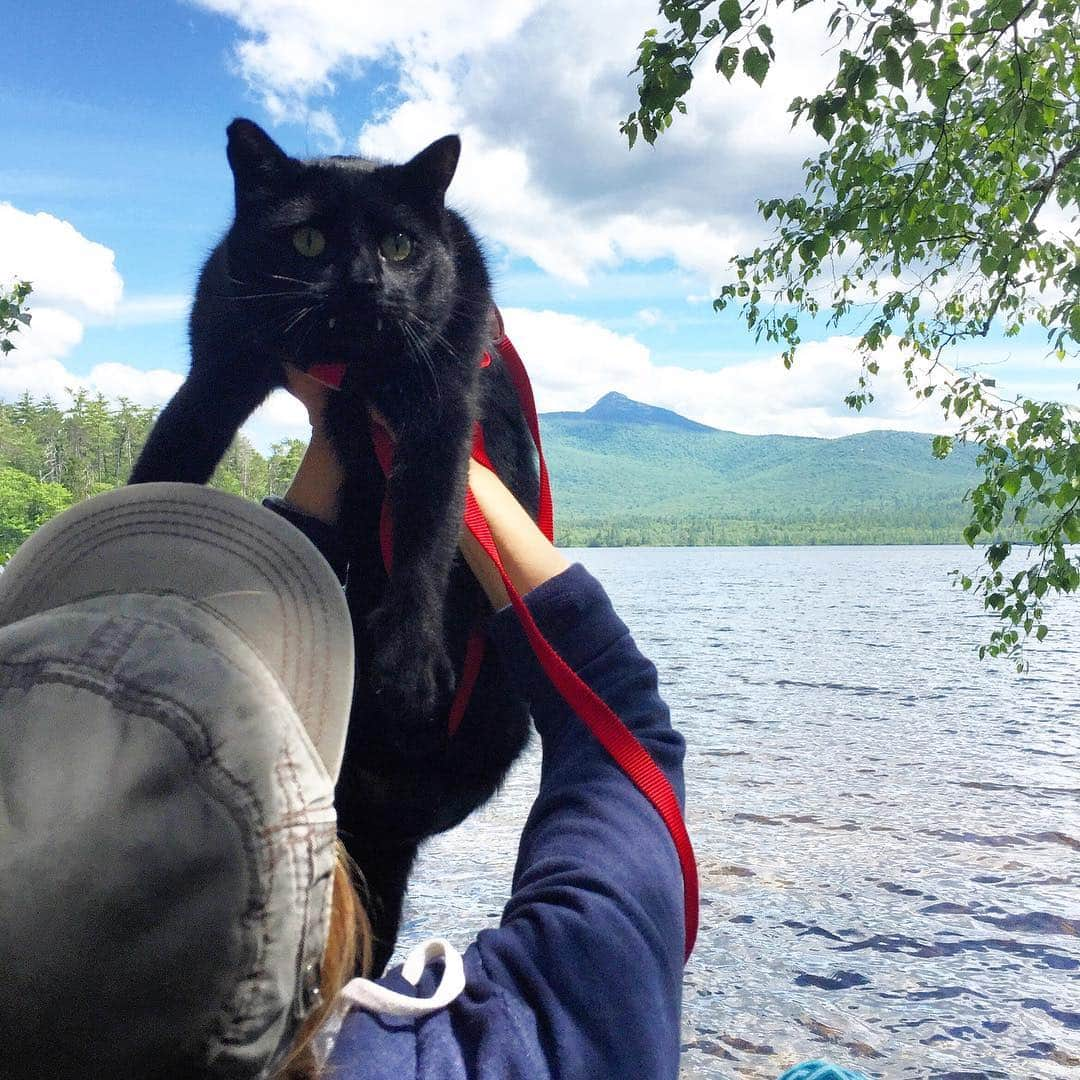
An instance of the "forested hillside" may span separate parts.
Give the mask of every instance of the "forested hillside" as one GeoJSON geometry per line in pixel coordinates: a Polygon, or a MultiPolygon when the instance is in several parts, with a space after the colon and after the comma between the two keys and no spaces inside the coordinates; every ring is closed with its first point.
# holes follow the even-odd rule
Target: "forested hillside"
{"type": "MultiPolygon", "coordinates": [[[[960,502],[976,476],[972,452],[961,446],[944,462],[932,458],[927,436],[903,432],[875,432],[834,440],[780,436],[749,436],[715,430],[670,412],[611,393],[584,413],[550,413],[540,417],[545,448],[553,479],[558,542],[568,546],[959,542],[966,518],[960,502]]],[[[0,403],[0,558],[5,558],[40,524],[70,504],[125,481],[158,412],[123,399],[114,404],[80,390],[66,409],[49,398],[0,403]]],[[[255,500],[286,490],[305,448],[301,440],[277,442],[266,457],[239,435],[212,480],[214,486],[255,500]]]]}
{"type": "Polygon", "coordinates": [[[944,462],[931,456],[929,436],[907,432],[879,431],[833,439],[781,436],[750,436],[708,428],[671,412],[609,394],[583,413],[548,413],[541,417],[545,448],[552,471],[560,536],[573,545],[856,543],[961,542],[966,517],[961,500],[978,476],[971,447],[959,446],[944,462]]]}
{"type": "MultiPolygon", "coordinates": [[[[37,401],[25,394],[15,403],[0,403],[0,559],[6,559],[38,525],[74,502],[124,483],[157,415],[157,409],[138,406],[124,399],[112,405],[103,397],[77,391],[70,407],[64,408],[48,397],[37,401]]],[[[211,482],[216,487],[254,499],[283,492],[296,469],[306,444],[296,439],[274,444],[270,457],[261,456],[243,436],[237,437],[211,482]]]]}

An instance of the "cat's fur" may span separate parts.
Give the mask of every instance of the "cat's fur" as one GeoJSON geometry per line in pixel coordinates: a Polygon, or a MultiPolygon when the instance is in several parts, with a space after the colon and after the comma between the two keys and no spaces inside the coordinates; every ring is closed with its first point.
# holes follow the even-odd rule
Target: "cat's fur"
{"type": "Polygon", "coordinates": [[[367,880],[376,934],[376,964],[381,968],[393,947],[408,873],[420,839],[454,825],[492,794],[527,737],[527,706],[510,687],[489,648],[461,727],[452,739],[446,735],[447,710],[470,630],[486,610],[484,597],[456,552],[474,421],[482,419],[488,453],[502,478],[535,515],[538,487],[533,448],[511,383],[495,350],[490,366],[480,368],[480,357],[491,345],[492,298],[482,252],[463,219],[443,204],[460,152],[456,136],[441,138],[404,165],[378,166],[359,158],[337,157],[300,161],[289,157],[254,123],[239,118],[228,127],[228,157],[235,179],[236,219],[202,269],[190,321],[192,364],[187,380],[161,414],[131,475],[131,482],[173,480],[206,483],[245,418],[284,380],[284,360],[304,369],[326,362],[346,362],[345,380],[327,404],[326,430],[346,469],[339,528],[348,545],[347,593],[357,647],[356,690],[337,802],[340,833],[367,880]],[[385,483],[371,447],[368,406],[385,416],[398,441],[389,487],[394,525],[393,573],[385,575],[377,536],[385,483]],[[313,258],[295,249],[292,236],[300,228],[318,228],[326,249],[313,258]],[[399,234],[410,237],[413,253],[397,264],[379,250],[382,239],[399,234]]]}

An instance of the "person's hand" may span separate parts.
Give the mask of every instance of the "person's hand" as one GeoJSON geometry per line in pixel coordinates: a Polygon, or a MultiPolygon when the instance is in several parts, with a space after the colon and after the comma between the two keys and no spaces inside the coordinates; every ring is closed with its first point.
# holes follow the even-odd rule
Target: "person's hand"
{"type": "MultiPolygon", "coordinates": [[[[331,394],[337,392],[305,372],[286,362],[284,366],[287,380],[286,389],[307,408],[310,422],[314,432],[322,429],[326,406],[331,394]]],[[[373,405],[369,405],[367,410],[371,418],[384,428],[392,440],[396,442],[396,435],[389,422],[373,405]]]]}
{"type": "Polygon", "coordinates": [[[334,391],[310,375],[287,362],[284,366],[287,382],[287,390],[305,406],[308,412],[309,421],[314,431],[322,429],[327,400],[334,391]]]}
{"type": "MultiPolygon", "coordinates": [[[[547,539],[533,520],[497,475],[473,459],[469,460],[468,485],[486,519],[503,563],[516,590],[522,595],[565,570],[570,564],[547,539]]],[[[465,527],[461,533],[460,550],[494,608],[498,609],[510,601],[498,571],[479,542],[465,527]]]]}
{"type": "Polygon", "coordinates": [[[288,391],[306,407],[312,429],[312,435],[297,472],[284,498],[291,506],[330,524],[336,522],[340,507],[340,493],[344,478],[344,472],[336,452],[326,434],[324,424],[326,404],[333,390],[293,365],[285,364],[288,391]]]}

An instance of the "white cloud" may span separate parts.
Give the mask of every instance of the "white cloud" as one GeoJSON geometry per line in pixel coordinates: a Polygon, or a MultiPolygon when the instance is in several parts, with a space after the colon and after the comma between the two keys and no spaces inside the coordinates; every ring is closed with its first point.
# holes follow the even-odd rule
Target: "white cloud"
{"type": "Polygon", "coordinates": [[[99,320],[115,326],[126,327],[171,322],[185,318],[191,304],[191,296],[184,294],[166,294],[162,295],[146,295],[123,298],[107,320],[99,320]]]}
{"type": "Polygon", "coordinates": [[[98,364],[82,375],[71,372],[60,359],[72,343],[49,329],[39,334],[40,329],[55,321],[55,313],[34,311],[34,333],[17,339],[18,347],[0,362],[0,399],[10,401],[26,393],[36,398],[51,397],[63,406],[71,402],[71,392],[81,387],[95,394],[99,392],[113,402],[123,397],[137,404],[160,406],[170,398],[183,380],[180,374],[162,369],[143,371],[124,364],[112,363],[98,364]]]}
{"type": "Polygon", "coordinates": [[[311,431],[306,409],[299,401],[283,390],[277,390],[267,400],[249,419],[242,430],[245,436],[264,454],[269,452],[271,444],[286,438],[306,440],[310,437],[311,431]]]}
{"type": "Polygon", "coordinates": [[[639,401],[668,408],[713,427],[749,434],[792,434],[831,437],[884,428],[927,431],[945,431],[940,410],[933,402],[916,401],[902,379],[899,357],[886,350],[880,376],[874,381],[875,403],[859,414],[843,405],[844,395],[854,388],[860,368],[853,338],[837,337],[801,346],[794,369],[786,370],[779,358],[749,360],[712,371],[656,363],[647,347],[632,336],[617,334],[595,322],[558,312],[509,309],[503,311],[508,333],[528,366],[540,411],[582,410],[613,389],[639,401]]]}
{"type": "Polygon", "coordinates": [[[274,119],[310,119],[317,111],[328,130],[335,86],[376,60],[398,67],[400,102],[365,126],[356,144],[362,152],[391,160],[405,158],[450,129],[462,133],[465,154],[450,194],[485,236],[564,279],[583,284],[594,271],[635,260],[672,259],[713,288],[726,274],[727,259],[759,237],[754,201],[760,195],[792,186],[815,140],[802,131],[790,132],[789,100],[821,83],[836,57],[826,57],[820,18],[781,10],[770,15],[779,56],[762,90],[741,79],[731,86],[713,72],[712,55],[702,55],[687,113],[656,145],[629,152],[617,125],[636,104],[635,80],[627,76],[643,29],[658,23],[654,0],[437,0],[426,5],[388,7],[370,0],[192,0],[236,20],[244,34],[234,53],[240,73],[262,96],[274,119]]]}
{"type": "Polygon", "coordinates": [[[35,308],[62,309],[77,315],[111,315],[116,309],[122,296],[123,284],[115,265],[114,253],[108,248],[85,238],[69,223],[46,213],[29,214],[3,201],[0,205],[0,282],[7,283],[14,279],[31,281],[34,288],[33,300],[35,308]]]}
{"type": "Polygon", "coordinates": [[[111,249],[82,235],[72,224],[45,213],[30,214],[4,202],[0,206],[0,234],[5,239],[0,252],[0,283],[22,278],[34,284],[29,304],[33,321],[14,336],[15,349],[0,360],[0,397],[10,400],[26,392],[36,397],[50,396],[62,404],[70,401],[69,390],[81,386],[115,400],[122,395],[139,404],[161,404],[168,399],[182,380],[178,374],[163,370],[144,371],[120,364],[100,364],[83,374],[73,374],[64,363],[82,342],[86,322],[128,325],[178,317],[183,311],[179,297],[149,297],[123,300],[123,284],[111,249]]]}
{"type": "Polygon", "coordinates": [[[240,74],[259,92],[274,119],[305,120],[322,110],[311,107],[310,99],[333,91],[335,79],[353,74],[365,64],[383,58],[396,58],[408,62],[422,54],[425,63],[434,67],[451,62],[468,50],[488,51],[516,30],[537,5],[537,0],[430,0],[422,5],[391,5],[363,0],[191,0],[199,6],[233,18],[247,35],[235,46],[234,61],[240,74]]]}
{"type": "MultiPolygon", "coordinates": [[[[16,349],[0,358],[0,399],[11,401],[27,392],[36,398],[50,396],[63,406],[71,402],[71,392],[81,387],[115,401],[122,397],[146,407],[166,404],[183,380],[183,374],[164,369],[141,370],[121,363],[100,363],[78,374],[66,365],[82,341],[86,322],[129,327],[182,318],[191,300],[183,295],[146,296],[123,299],[123,285],[112,250],[83,236],[70,223],[45,213],[29,214],[5,203],[0,205],[0,234],[5,239],[0,252],[0,283],[29,278],[35,286],[30,298],[31,324],[12,336],[16,349]]],[[[307,414],[297,402],[284,393],[274,396],[250,420],[244,431],[261,450],[282,436],[308,437],[307,414]]]]}

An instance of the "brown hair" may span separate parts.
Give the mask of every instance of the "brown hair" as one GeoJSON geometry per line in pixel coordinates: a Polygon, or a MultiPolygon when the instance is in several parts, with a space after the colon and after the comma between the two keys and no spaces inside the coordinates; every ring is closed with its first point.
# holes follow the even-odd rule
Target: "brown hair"
{"type": "Polygon", "coordinates": [[[325,1020],[340,990],[358,971],[365,975],[370,972],[372,956],[372,933],[368,916],[358,893],[359,876],[355,866],[342,845],[338,840],[333,879],[331,919],[321,968],[320,1001],[298,1031],[291,1051],[275,1075],[274,1080],[317,1080],[318,1068],[312,1046],[312,1039],[325,1020]]]}

